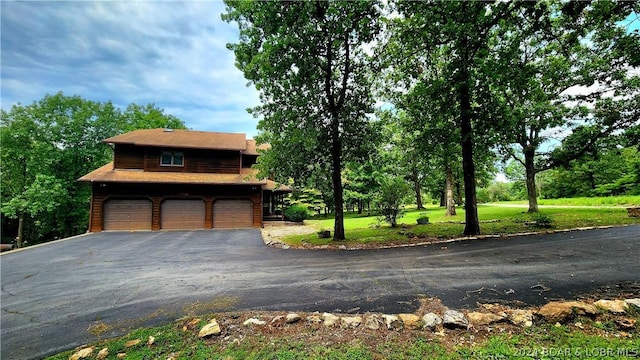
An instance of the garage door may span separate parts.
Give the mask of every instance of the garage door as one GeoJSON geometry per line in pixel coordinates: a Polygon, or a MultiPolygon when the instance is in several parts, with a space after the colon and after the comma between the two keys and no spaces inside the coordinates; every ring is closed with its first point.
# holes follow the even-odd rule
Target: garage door
{"type": "Polygon", "coordinates": [[[151,230],[152,206],[151,201],[147,200],[130,200],[108,200],[104,206],[104,230],[151,230]]]}
{"type": "Polygon", "coordinates": [[[165,200],[161,206],[161,229],[201,229],[205,227],[205,203],[201,200],[165,200]]]}
{"type": "Polygon", "coordinates": [[[214,203],[213,216],[213,224],[214,228],[228,228],[251,227],[253,226],[253,202],[246,200],[219,200],[214,203]]]}

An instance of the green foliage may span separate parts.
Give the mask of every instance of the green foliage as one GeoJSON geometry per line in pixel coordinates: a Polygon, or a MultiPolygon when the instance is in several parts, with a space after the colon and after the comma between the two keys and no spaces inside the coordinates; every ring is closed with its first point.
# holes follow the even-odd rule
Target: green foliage
{"type": "Polygon", "coordinates": [[[236,65],[255,86],[260,93],[262,105],[250,110],[256,117],[260,117],[258,142],[269,143],[272,147],[259,159],[258,166],[263,176],[275,175],[276,180],[294,179],[298,185],[310,185],[323,193],[329,183],[336,213],[334,238],[344,240],[342,174],[344,161],[362,159],[369,150],[377,132],[371,131],[372,121],[367,115],[373,112],[371,61],[366,54],[367,45],[375,41],[381,29],[378,2],[337,1],[327,2],[249,2],[228,0],[223,20],[238,23],[240,35],[239,43],[227,45],[236,56],[236,65]]]}
{"type": "Polygon", "coordinates": [[[602,144],[596,148],[592,149],[592,152],[570,162],[564,167],[548,171],[541,175],[541,195],[545,198],[554,198],[595,196],[628,195],[640,194],[640,153],[636,147],[619,148],[614,144],[602,144]]]}
{"type": "Polygon", "coordinates": [[[292,205],[285,209],[284,214],[286,218],[290,221],[297,222],[302,222],[306,219],[308,218],[308,210],[306,206],[300,205],[292,205]]]}
{"type": "Polygon", "coordinates": [[[553,219],[550,215],[539,212],[538,212],[531,214],[531,218],[534,223],[534,226],[540,228],[552,228],[554,224],[554,220],[553,219]]]}
{"type": "Polygon", "coordinates": [[[14,105],[10,111],[1,111],[0,140],[2,145],[1,160],[1,205],[3,217],[18,218],[18,224],[23,223],[23,228],[12,223],[2,233],[9,232],[32,243],[83,233],[87,228],[91,188],[87,184],[79,183],[76,179],[112,160],[113,151],[101,140],[140,127],[166,127],[185,128],[183,123],[152,105],[144,107],[131,104],[124,113],[109,103],[101,103],[85,100],[78,96],[66,96],[61,92],[54,95],[48,95],[29,105],[14,105]]]}
{"type": "Polygon", "coordinates": [[[391,227],[395,227],[397,224],[397,219],[403,217],[403,209],[410,191],[411,190],[409,184],[402,178],[394,176],[388,176],[382,179],[379,191],[375,199],[376,206],[377,206],[382,220],[388,223],[391,227]]]}
{"type": "Polygon", "coordinates": [[[300,205],[311,211],[312,211],[319,215],[326,207],[322,197],[322,193],[317,190],[308,188],[304,188],[299,190],[294,191],[288,201],[289,205],[300,205]]]}
{"type": "Polygon", "coordinates": [[[424,225],[429,224],[429,217],[425,216],[421,216],[416,219],[418,225],[424,225]]]}
{"type": "Polygon", "coordinates": [[[509,201],[514,200],[514,196],[512,195],[512,191],[513,185],[508,183],[494,181],[487,187],[478,189],[477,195],[477,199],[478,203],[486,203],[504,201],[509,201]]]}

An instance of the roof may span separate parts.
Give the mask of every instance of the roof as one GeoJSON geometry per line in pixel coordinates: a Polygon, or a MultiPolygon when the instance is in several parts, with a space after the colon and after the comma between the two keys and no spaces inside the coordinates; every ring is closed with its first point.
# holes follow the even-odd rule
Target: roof
{"type": "Polygon", "coordinates": [[[262,186],[263,190],[269,190],[275,192],[284,192],[288,193],[294,191],[289,186],[281,184],[271,180],[266,180],[266,184],[262,186]]]}
{"type": "Polygon", "coordinates": [[[257,145],[255,140],[253,139],[250,139],[246,140],[246,149],[243,153],[243,154],[252,155],[259,155],[258,151],[256,150],[266,150],[270,148],[269,144],[265,144],[257,145]]]}
{"type": "Polygon", "coordinates": [[[256,173],[254,169],[242,169],[240,174],[199,173],[165,172],[145,172],[140,170],[120,169],[114,169],[113,161],[103,166],[82,177],[78,180],[82,182],[107,182],[130,183],[155,183],[178,184],[199,184],[222,185],[265,185],[267,181],[255,178],[256,173]]]}
{"type": "Polygon", "coordinates": [[[123,144],[128,144],[140,146],[159,146],[164,147],[187,148],[227,150],[245,151],[248,145],[245,134],[241,133],[228,133],[210,132],[186,130],[160,129],[141,129],[119,135],[103,140],[104,143],[123,144]]]}

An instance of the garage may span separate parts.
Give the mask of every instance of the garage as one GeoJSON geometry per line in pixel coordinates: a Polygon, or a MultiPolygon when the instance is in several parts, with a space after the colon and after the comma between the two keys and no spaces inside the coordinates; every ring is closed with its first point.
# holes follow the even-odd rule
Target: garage
{"type": "Polygon", "coordinates": [[[253,227],[253,202],[249,200],[219,200],[214,203],[213,216],[213,228],[226,228],[249,227],[253,227]]]}
{"type": "Polygon", "coordinates": [[[201,229],[205,228],[205,202],[201,200],[196,200],[191,199],[187,200],[166,200],[162,202],[161,209],[161,229],[178,229],[182,230],[193,229],[201,229]]]}
{"type": "Polygon", "coordinates": [[[106,201],[104,208],[104,230],[151,230],[152,212],[152,203],[148,200],[122,199],[115,199],[106,201]]]}

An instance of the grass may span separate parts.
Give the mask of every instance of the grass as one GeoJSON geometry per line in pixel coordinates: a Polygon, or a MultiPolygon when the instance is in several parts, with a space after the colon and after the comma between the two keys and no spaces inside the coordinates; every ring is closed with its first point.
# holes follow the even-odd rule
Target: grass
{"type": "MultiPolygon", "coordinates": [[[[494,331],[445,331],[444,336],[437,336],[432,333],[419,330],[404,330],[403,334],[382,329],[363,337],[364,329],[349,331],[346,337],[335,336],[336,341],[331,341],[331,337],[314,338],[314,331],[321,332],[325,330],[304,325],[295,334],[265,333],[258,332],[232,342],[222,337],[207,339],[198,338],[196,329],[185,330],[178,322],[158,327],[138,329],[123,337],[104,341],[93,344],[95,350],[91,358],[95,358],[97,352],[106,347],[110,353],[107,359],[116,359],[118,354],[126,353],[126,359],[334,359],[354,360],[367,359],[589,359],[633,359],[640,351],[640,334],[638,330],[626,333],[592,327],[589,319],[583,319],[589,330],[583,330],[571,325],[560,326],[548,324],[513,331],[494,325],[494,331]],[[141,340],[137,345],[126,347],[126,343],[132,340],[141,340]],[[146,343],[150,335],[156,339],[151,346],[146,343]]],[[[68,359],[75,351],[69,350],[46,359],[53,360],[68,359]]]]}
{"type": "MultiPolygon", "coordinates": [[[[342,244],[349,245],[380,243],[399,243],[411,241],[416,238],[435,239],[453,238],[462,236],[464,229],[465,212],[463,208],[457,208],[457,216],[445,217],[445,212],[443,208],[433,205],[421,210],[409,209],[399,221],[399,227],[391,228],[387,225],[378,221],[376,216],[371,215],[349,213],[345,215],[345,229],[347,240],[342,244]],[[423,225],[416,225],[416,219],[422,216],[428,216],[431,224],[423,225]]],[[[640,223],[640,219],[628,217],[626,209],[621,207],[616,208],[595,206],[589,207],[565,207],[555,206],[548,208],[541,208],[539,213],[552,219],[552,229],[568,229],[593,226],[622,225],[640,223]]],[[[526,208],[515,206],[495,206],[496,204],[478,205],[478,215],[481,222],[481,233],[487,235],[495,235],[536,231],[541,230],[531,223],[536,219],[536,215],[526,213],[526,208]]],[[[282,238],[284,242],[294,246],[304,243],[316,245],[323,245],[331,243],[332,239],[319,239],[315,233],[304,235],[293,235],[282,238]]],[[[334,222],[333,217],[306,220],[305,223],[319,229],[332,229],[334,222]]]]}
{"type": "MultiPolygon", "coordinates": [[[[565,206],[640,206],[640,195],[627,195],[625,196],[592,197],[561,198],[557,199],[538,199],[538,205],[565,206]]],[[[521,201],[501,202],[505,204],[528,204],[527,200],[521,201]]]]}

